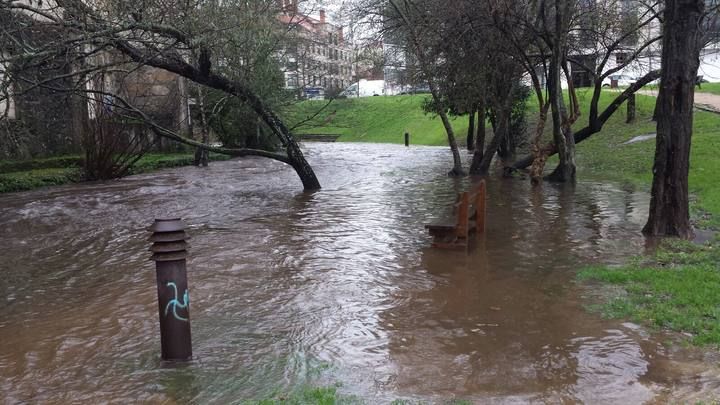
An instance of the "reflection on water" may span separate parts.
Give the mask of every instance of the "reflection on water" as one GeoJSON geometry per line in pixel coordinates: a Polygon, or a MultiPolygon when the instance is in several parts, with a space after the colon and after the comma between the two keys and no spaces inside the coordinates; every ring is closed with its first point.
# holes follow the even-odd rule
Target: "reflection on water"
{"type": "Polygon", "coordinates": [[[343,383],[341,390],[379,403],[398,398],[433,400],[465,398],[479,401],[575,401],[616,403],[668,400],[675,391],[688,398],[720,389],[717,371],[692,352],[671,353],[636,325],[603,321],[583,310],[581,292],[573,282],[573,271],[584,263],[618,261],[643,250],[639,230],[646,216],[647,196],[607,184],[582,182],[572,188],[549,186],[534,191],[522,180],[490,179],[487,233],[470,253],[431,250],[422,225],[446,214],[456,192],[473,185],[445,177],[449,154],[442,148],[406,148],[387,145],[323,144],[308,146],[308,156],[326,188],[317,193],[301,193],[295,175],[283,164],[257,158],[217,163],[206,169],[187,167],[95,185],[78,185],[0,196],[0,389],[6,402],[189,401],[221,403],[240,398],[261,397],[302,384],[343,383]],[[197,360],[185,367],[165,368],[159,362],[159,338],[153,266],[149,259],[146,228],[155,217],[183,216],[192,235],[189,280],[192,292],[193,342],[197,360]]]}

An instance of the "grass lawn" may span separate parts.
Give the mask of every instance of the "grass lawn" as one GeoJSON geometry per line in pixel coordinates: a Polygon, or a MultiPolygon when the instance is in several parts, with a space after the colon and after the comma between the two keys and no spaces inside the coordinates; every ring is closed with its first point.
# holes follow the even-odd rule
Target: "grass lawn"
{"type": "Polygon", "coordinates": [[[674,242],[666,241],[654,256],[637,258],[624,266],[618,267],[596,266],[584,269],[577,275],[580,280],[622,287],[607,296],[604,302],[593,307],[609,318],[628,318],[661,329],[666,329],[685,333],[693,344],[720,346],[720,244],[697,245],[687,242],[674,242]]]}
{"type": "Polygon", "coordinates": [[[713,94],[720,95],[720,83],[703,83],[700,89],[699,90],[696,86],[696,92],[710,93],[713,94]]]}
{"type": "MultiPolygon", "coordinates": [[[[83,181],[82,170],[82,156],[63,156],[58,157],[20,161],[0,161],[0,193],[20,191],[24,191],[46,186],[68,184],[83,181]]],[[[142,157],[132,169],[132,174],[137,174],[165,168],[192,165],[195,158],[192,153],[150,153],[142,157]]],[[[211,160],[223,160],[229,158],[223,155],[210,154],[211,160]]]]}
{"type": "MultiPolygon", "coordinates": [[[[412,145],[447,145],[447,137],[440,119],[423,113],[422,104],[428,95],[404,95],[341,99],[332,101],[315,119],[296,129],[297,133],[331,134],[341,134],[339,141],[353,142],[404,143],[404,132],[410,132],[412,145]]],[[[281,113],[290,126],[308,118],[326,105],[328,101],[305,101],[289,107],[281,113]]],[[[468,121],[467,117],[461,117],[452,120],[457,137],[464,139],[467,133],[468,121]]]]}

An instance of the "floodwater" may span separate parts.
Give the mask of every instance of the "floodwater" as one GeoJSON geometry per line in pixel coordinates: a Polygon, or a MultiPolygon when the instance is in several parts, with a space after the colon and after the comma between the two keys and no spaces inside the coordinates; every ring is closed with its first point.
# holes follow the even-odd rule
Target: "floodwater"
{"type": "Polygon", "coordinates": [[[525,180],[489,179],[487,233],[470,253],[433,250],[423,224],[446,217],[456,192],[473,185],[444,176],[450,158],[446,148],[353,144],[307,144],[307,154],[325,188],[317,193],[302,193],[294,173],[280,163],[254,158],[215,163],[206,169],[186,167],[106,183],[77,185],[0,196],[0,403],[170,402],[225,403],[242,399],[276,397],[303,385],[338,385],[340,393],[359,396],[369,403],[386,403],[397,398],[438,402],[461,398],[476,402],[551,402],[632,403],[700,400],[720,397],[720,376],[717,354],[664,346],[668,336],[653,334],[634,324],[604,320],[583,309],[595,292],[574,282],[574,271],[585,264],[620,261],[645,249],[639,231],[646,217],[647,195],[618,185],[582,181],[572,189],[546,185],[534,192],[525,180]],[[154,266],[149,260],[147,228],[155,217],[184,217],[191,236],[189,279],[195,361],[185,366],[170,366],[159,361],[159,337],[154,266]]]}

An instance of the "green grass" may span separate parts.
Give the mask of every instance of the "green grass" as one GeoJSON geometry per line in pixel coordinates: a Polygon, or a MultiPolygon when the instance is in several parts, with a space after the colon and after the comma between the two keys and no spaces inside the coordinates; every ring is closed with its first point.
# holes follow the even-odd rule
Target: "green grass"
{"type": "Polygon", "coordinates": [[[48,169],[38,169],[8,173],[6,174],[0,174],[0,193],[8,192],[23,191],[47,186],[67,184],[77,182],[82,178],[81,171],[79,168],[52,168],[48,169]]]}
{"type": "Polygon", "coordinates": [[[720,83],[703,83],[700,89],[699,90],[696,86],[696,92],[708,93],[713,94],[720,95],[720,83]]]}
{"type": "MultiPolygon", "coordinates": [[[[655,145],[654,139],[627,145],[623,143],[637,136],[656,132],[656,123],[650,120],[654,107],[655,97],[637,95],[637,117],[634,124],[625,124],[626,115],[624,106],[611,118],[600,133],[594,135],[577,146],[577,161],[580,177],[592,177],[631,183],[649,191],[652,180],[652,167],[655,145]]],[[[717,173],[720,173],[720,161],[717,157],[720,153],[720,115],[704,111],[696,111],[694,118],[694,131],[692,145],[689,185],[694,198],[692,205],[693,219],[698,226],[720,229],[720,186],[717,180],[717,173]]],[[[608,101],[607,96],[600,100],[604,103],[608,101]]],[[[581,94],[581,101],[585,97],[581,94]]]]}
{"type": "Polygon", "coordinates": [[[597,307],[605,316],[613,318],[627,318],[659,328],[686,333],[693,344],[720,346],[720,249],[717,244],[695,245],[688,242],[677,242],[664,245],[655,256],[639,258],[624,266],[615,268],[599,266],[584,269],[578,275],[579,280],[590,280],[622,287],[619,293],[611,294],[604,303],[597,307]]]}
{"type": "MultiPolygon", "coordinates": [[[[438,146],[447,144],[447,137],[441,122],[438,118],[422,113],[422,103],[428,95],[406,95],[404,96],[388,96],[340,99],[334,101],[314,119],[296,130],[297,133],[341,134],[339,141],[387,143],[404,143],[404,132],[410,132],[412,145],[433,145],[438,146]]],[[[294,105],[284,111],[283,116],[291,126],[311,116],[325,105],[327,101],[306,101],[294,105]]],[[[462,117],[452,120],[457,137],[464,137],[467,131],[467,117],[462,117]]]]}
{"type": "Polygon", "coordinates": [[[4,174],[13,172],[26,171],[41,169],[80,167],[82,166],[83,158],[79,155],[66,155],[68,156],[63,156],[26,160],[10,160],[0,161],[0,174],[4,174]]]}
{"type": "MultiPolygon", "coordinates": [[[[79,182],[83,180],[82,169],[82,159],[78,156],[62,156],[57,157],[25,161],[4,161],[0,162],[0,187],[0,193],[21,191],[25,191],[47,186],[70,184],[79,182]]],[[[165,168],[193,165],[194,155],[187,153],[171,154],[151,153],[142,157],[132,169],[132,174],[143,173],[165,168]]],[[[210,154],[210,160],[224,160],[230,158],[224,155],[210,154]]]]}

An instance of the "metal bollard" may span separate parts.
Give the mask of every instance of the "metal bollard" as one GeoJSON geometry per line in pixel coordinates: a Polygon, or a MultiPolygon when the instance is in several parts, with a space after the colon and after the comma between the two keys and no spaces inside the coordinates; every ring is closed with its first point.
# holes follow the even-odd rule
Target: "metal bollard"
{"type": "Polygon", "coordinates": [[[151,260],[156,262],[156,272],[161,340],[161,351],[163,360],[170,360],[183,361],[192,359],[191,332],[189,310],[189,297],[186,270],[187,246],[187,236],[184,231],[184,224],[180,218],[174,219],[156,219],[154,223],[149,229],[153,233],[149,240],[154,243],[150,249],[153,254],[151,260]]]}
{"type": "Polygon", "coordinates": [[[409,147],[410,141],[410,135],[407,131],[404,135],[405,145],[407,147],[409,147]]]}

